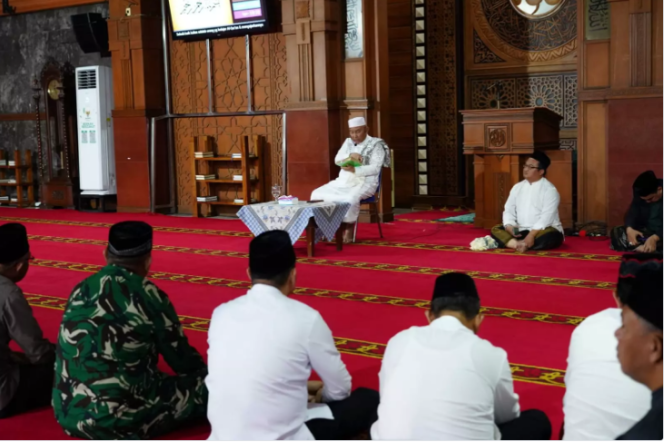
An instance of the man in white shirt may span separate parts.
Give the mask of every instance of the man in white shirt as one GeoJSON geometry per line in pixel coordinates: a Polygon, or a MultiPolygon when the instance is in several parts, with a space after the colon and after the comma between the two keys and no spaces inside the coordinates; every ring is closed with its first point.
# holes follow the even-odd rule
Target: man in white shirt
{"type": "Polygon", "coordinates": [[[248,273],[253,285],[247,294],[216,308],[212,317],[209,333],[208,367],[209,374],[205,381],[209,392],[208,415],[212,430],[209,440],[268,440],[285,439],[298,440],[351,438],[368,429],[375,420],[379,393],[366,389],[357,389],[351,395],[351,378],[336,348],[330,329],[317,311],[287,296],[296,288],[295,254],[288,234],[283,231],[268,231],[251,241],[248,273]],[[308,384],[312,368],[323,381],[308,384]]]}
{"type": "Polygon", "coordinates": [[[563,228],[559,218],[558,209],[560,201],[559,193],[553,184],[546,179],[546,171],[550,164],[550,160],[544,152],[536,151],[525,162],[523,168],[524,180],[516,184],[512,189],[506,202],[503,214],[503,225],[496,226],[491,230],[492,236],[498,243],[500,247],[515,249],[522,252],[530,249],[541,250],[557,248],[564,242],[563,228]]]}
{"type": "Polygon", "coordinates": [[[476,335],[483,318],[480,312],[480,301],[473,279],[466,274],[450,273],[437,277],[430,310],[425,313],[430,325],[423,327],[413,327],[396,335],[388,343],[379,375],[381,400],[378,412],[378,420],[370,431],[373,440],[481,440],[505,439],[516,440],[549,440],[552,429],[548,418],[542,411],[530,410],[520,413],[519,398],[514,392],[511,372],[506,352],[476,335]]]}
{"type": "Polygon", "coordinates": [[[362,165],[355,167],[351,165],[341,167],[339,177],[329,183],[314,190],[311,196],[311,200],[320,200],[328,202],[349,202],[351,206],[344,219],[345,226],[344,241],[349,243],[352,239],[353,225],[357,220],[360,210],[360,201],[374,195],[378,187],[381,168],[390,168],[390,159],[389,148],[383,139],[368,136],[368,127],[363,117],[349,119],[349,135],[335,157],[335,164],[340,167],[350,159],[362,165]]]}
{"type": "Polygon", "coordinates": [[[620,269],[621,276],[614,296],[619,308],[609,308],[586,318],[573,332],[569,348],[568,365],[565,377],[566,391],[563,402],[564,417],[564,440],[613,440],[628,430],[646,414],[650,407],[651,392],[643,385],[636,382],[622,372],[616,351],[618,342],[614,334],[621,326],[621,310],[629,293],[633,262],[623,260],[620,269]]]}

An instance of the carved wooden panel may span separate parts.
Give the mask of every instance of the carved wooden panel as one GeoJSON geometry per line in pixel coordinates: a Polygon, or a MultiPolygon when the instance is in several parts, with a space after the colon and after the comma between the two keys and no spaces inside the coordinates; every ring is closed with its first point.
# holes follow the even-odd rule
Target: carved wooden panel
{"type": "Polygon", "coordinates": [[[497,104],[494,91],[487,88],[499,80],[502,85],[500,108],[541,107],[546,107],[564,117],[560,127],[567,128],[577,128],[578,113],[577,106],[577,74],[572,73],[564,74],[551,74],[494,78],[470,78],[470,109],[483,109],[496,108],[497,104]]]}
{"type": "Polygon", "coordinates": [[[426,95],[428,119],[427,123],[428,147],[428,195],[458,195],[463,191],[459,187],[459,178],[464,168],[458,136],[458,126],[459,118],[457,100],[458,95],[457,66],[460,61],[457,54],[457,39],[458,35],[457,14],[461,15],[462,11],[456,9],[458,4],[455,0],[436,0],[426,2],[426,61],[427,91],[426,95]]]}
{"type": "Polygon", "coordinates": [[[549,16],[539,19],[529,19],[518,13],[509,0],[469,0],[468,5],[469,11],[472,16],[472,24],[480,39],[492,49],[500,58],[530,62],[546,62],[564,57],[574,52],[577,46],[577,0],[563,0],[561,7],[549,16]]]}
{"type": "MultiPolygon", "coordinates": [[[[177,183],[177,198],[178,210],[183,213],[189,213],[192,205],[191,196],[192,180],[189,142],[193,136],[207,135],[213,138],[215,150],[219,154],[239,152],[243,136],[259,134],[266,137],[264,164],[266,168],[266,185],[281,181],[283,168],[282,141],[283,118],[279,115],[269,116],[254,116],[191,118],[176,119],[174,123],[177,183]]],[[[252,36],[251,47],[252,71],[252,108],[258,111],[284,109],[288,100],[288,81],[287,77],[285,39],[281,33],[252,36]]],[[[212,40],[211,53],[213,72],[213,111],[218,112],[244,112],[247,108],[247,81],[245,39],[241,38],[212,40]]],[[[207,68],[204,42],[188,42],[176,41],[171,44],[173,107],[175,113],[208,112],[207,68]]],[[[234,198],[235,187],[228,187],[228,198],[234,198]]]]}

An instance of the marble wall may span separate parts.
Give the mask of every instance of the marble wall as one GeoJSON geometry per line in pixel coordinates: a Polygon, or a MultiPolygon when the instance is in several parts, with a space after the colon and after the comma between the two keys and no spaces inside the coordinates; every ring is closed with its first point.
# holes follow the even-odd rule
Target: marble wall
{"type": "MultiPolygon", "coordinates": [[[[108,17],[108,3],[97,4],[0,17],[0,115],[5,114],[30,113],[34,111],[31,87],[31,79],[40,72],[48,57],[52,57],[61,63],[68,61],[75,67],[97,65],[111,66],[111,57],[101,57],[99,53],[84,54],[78,44],[72,29],[69,17],[76,14],[91,12],[101,13],[104,17],[108,17]]],[[[30,121],[3,121],[0,117],[0,149],[10,151],[16,148],[21,150],[36,149],[36,141],[34,137],[34,123],[30,121]]]]}

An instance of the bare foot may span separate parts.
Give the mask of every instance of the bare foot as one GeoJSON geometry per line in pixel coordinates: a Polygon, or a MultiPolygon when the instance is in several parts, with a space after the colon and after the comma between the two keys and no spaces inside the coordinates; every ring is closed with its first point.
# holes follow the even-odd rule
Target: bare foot
{"type": "Polygon", "coordinates": [[[519,241],[516,248],[516,251],[522,253],[526,252],[528,249],[528,248],[524,241],[519,241]]]}
{"type": "Polygon", "coordinates": [[[644,248],[644,245],[641,245],[639,246],[635,249],[633,250],[636,252],[643,252],[644,248]]]}
{"type": "Polygon", "coordinates": [[[353,242],[353,237],[354,225],[350,224],[348,224],[344,232],[343,239],[344,244],[348,244],[353,242]]]}
{"type": "Polygon", "coordinates": [[[516,249],[518,245],[518,241],[515,239],[511,239],[506,245],[506,247],[512,249],[516,249]]]}

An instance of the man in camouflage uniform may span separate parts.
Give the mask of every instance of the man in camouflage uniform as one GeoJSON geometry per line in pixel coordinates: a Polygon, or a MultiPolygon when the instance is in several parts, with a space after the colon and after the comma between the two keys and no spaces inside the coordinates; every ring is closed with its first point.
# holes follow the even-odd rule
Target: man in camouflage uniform
{"type": "Polygon", "coordinates": [[[166,295],[146,278],[151,263],[152,229],[147,223],[128,221],[114,225],[110,230],[108,247],[105,253],[108,265],[75,287],[69,299],[60,329],[57,345],[53,404],[56,418],[68,435],[92,439],[137,439],[150,438],[170,431],[185,421],[206,417],[207,392],[204,382],[207,368],[200,354],[188,344],[173,306],[166,295]],[[157,365],[160,354],[177,375],[170,376],[158,370],[157,365]]]}

